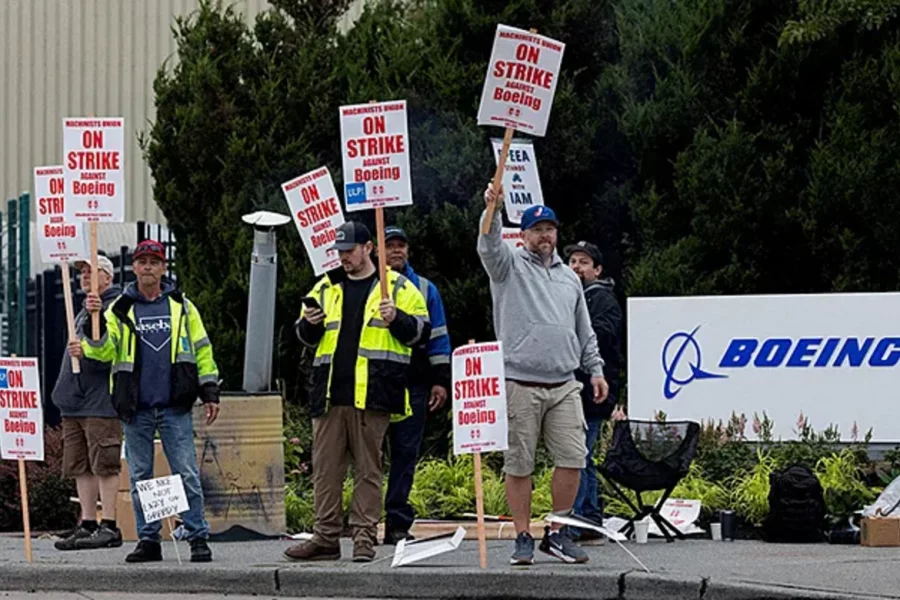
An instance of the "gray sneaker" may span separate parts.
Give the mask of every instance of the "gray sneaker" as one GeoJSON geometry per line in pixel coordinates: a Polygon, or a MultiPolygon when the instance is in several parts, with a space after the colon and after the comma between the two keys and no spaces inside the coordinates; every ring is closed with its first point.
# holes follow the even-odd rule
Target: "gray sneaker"
{"type": "Polygon", "coordinates": [[[111,530],[108,526],[101,524],[88,538],[81,538],[75,541],[75,548],[80,550],[83,549],[93,549],[121,547],[123,542],[120,529],[111,530]]]}
{"type": "Polygon", "coordinates": [[[57,550],[66,551],[75,550],[77,541],[79,540],[88,538],[92,535],[91,531],[79,525],[71,535],[63,539],[57,541],[54,545],[57,550]]]}
{"type": "Polygon", "coordinates": [[[545,527],[545,532],[539,548],[542,552],[555,557],[567,563],[586,563],[589,559],[587,553],[573,542],[571,538],[563,531],[550,531],[550,527],[545,527]]]}
{"type": "Polygon", "coordinates": [[[515,541],[515,550],[510,560],[510,565],[531,565],[534,561],[534,547],[535,543],[533,538],[529,532],[520,532],[515,541]]]}

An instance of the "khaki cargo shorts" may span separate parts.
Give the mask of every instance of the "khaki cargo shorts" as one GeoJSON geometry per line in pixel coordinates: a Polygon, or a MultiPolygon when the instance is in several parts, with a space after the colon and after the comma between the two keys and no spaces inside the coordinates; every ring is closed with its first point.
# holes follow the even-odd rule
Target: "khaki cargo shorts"
{"type": "Polygon", "coordinates": [[[573,380],[555,387],[533,385],[507,380],[508,442],[509,448],[504,454],[504,472],[515,477],[526,477],[533,474],[537,444],[542,432],[545,445],[553,458],[555,467],[578,469],[583,469],[587,452],[585,439],[586,427],[581,398],[582,383],[573,380]]]}
{"type": "Polygon", "coordinates": [[[62,417],[63,439],[63,477],[74,477],[87,474],[98,476],[118,475],[121,467],[121,440],[122,430],[121,421],[117,418],[73,417],[62,417]]]}

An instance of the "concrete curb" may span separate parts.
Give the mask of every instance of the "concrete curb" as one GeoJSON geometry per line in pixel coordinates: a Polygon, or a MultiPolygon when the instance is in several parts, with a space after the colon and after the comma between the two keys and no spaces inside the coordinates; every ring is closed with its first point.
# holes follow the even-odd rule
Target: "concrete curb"
{"type": "Polygon", "coordinates": [[[656,600],[660,598],[671,600],[870,600],[887,596],[849,594],[789,586],[778,586],[753,582],[725,581],[678,575],[629,571],[624,573],[594,572],[550,573],[525,569],[506,572],[467,569],[442,572],[432,567],[411,567],[388,571],[367,571],[365,567],[341,569],[273,564],[237,569],[209,567],[133,566],[94,568],[83,565],[35,565],[5,564],[0,570],[0,591],[111,591],[153,593],[217,593],[276,596],[417,599],[465,598],[475,600],[504,600],[510,598],[558,600],[656,600]]]}

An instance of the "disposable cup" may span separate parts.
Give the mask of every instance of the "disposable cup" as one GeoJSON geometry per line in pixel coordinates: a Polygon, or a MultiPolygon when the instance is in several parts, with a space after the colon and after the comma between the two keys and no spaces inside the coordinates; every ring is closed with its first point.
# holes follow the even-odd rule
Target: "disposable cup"
{"type": "Polygon", "coordinates": [[[645,520],[636,521],[634,522],[635,530],[635,539],[636,543],[641,544],[645,544],[648,542],[649,524],[649,520],[643,519],[645,520]]]}
{"type": "Polygon", "coordinates": [[[715,541],[722,541],[722,532],[721,523],[711,523],[710,526],[711,539],[715,541]]]}

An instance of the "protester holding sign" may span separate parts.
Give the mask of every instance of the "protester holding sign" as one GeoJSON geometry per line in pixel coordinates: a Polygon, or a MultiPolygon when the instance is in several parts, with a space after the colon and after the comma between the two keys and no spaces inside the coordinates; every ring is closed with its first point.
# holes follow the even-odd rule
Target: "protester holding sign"
{"type": "MultiPolygon", "coordinates": [[[[125,424],[126,458],[130,469],[131,492],[139,541],[136,550],[127,556],[126,562],[161,561],[160,522],[146,522],[135,483],[153,478],[154,436],[158,430],[172,473],[182,477],[190,509],[182,515],[191,549],[191,562],[209,562],[213,557],[207,543],[209,528],[204,516],[204,504],[194,443],[192,408],[199,396],[206,407],[207,424],[214,422],[219,412],[218,372],[210,342],[197,308],[171,282],[162,280],[167,267],[164,247],[158,241],[146,240],[137,245],[133,254],[133,269],[138,279],[108,309],[101,320],[102,335],[99,341],[81,340],[86,358],[112,363],[113,400],[125,424]]],[[[100,298],[90,293],[85,305],[88,311],[101,311],[100,298]]]]}
{"type": "Polygon", "coordinates": [[[446,402],[450,385],[450,357],[452,349],[442,299],[434,283],[416,273],[409,264],[409,240],[402,227],[393,226],[385,228],[386,256],[391,268],[411,281],[425,299],[432,328],[430,338],[421,342],[413,351],[408,385],[412,414],[409,418],[390,424],[388,431],[388,444],[391,465],[385,502],[386,521],[384,544],[394,544],[407,537],[416,515],[408,501],[412,486],[415,468],[425,428],[426,414],[440,409],[446,402]]]}
{"type": "MultiPolygon", "coordinates": [[[[580,370],[576,372],[576,377],[584,386],[582,393],[582,403],[587,425],[586,444],[587,448],[586,463],[582,473],[574,508],[575,514],[602,525],[602,505],[599,497],[596,469],[593,460],[593,449],[597,440],[602,420],[610,417],[614,409],[616,396],[614,392],[622,359],[620,348],[622,324],[622,311],[613,292],[614,282],[610,277],[600,278],[603,271],[603,255],[595,244],[583,240],[564,248],[568,264],[583,282],[585,298],[593,329],[596,335],[599,350],[605,362],[604,369],[610,390],[607,400],[601,404],[596,403],[590,385],[590,374],[580,370]]],[[[600,534],[589,528],[571,532],[580,539],[598,538],[600,534]]]]}
{"type": "MultiPolygon", "coordinates": [[[[70,550],[122,546],[122,537],[116,522],[116,503],[119,477],[122,427],[109,390],[110,364],[92,360],[81,360],[81,374],[74,374],[69,356],[84,359],[80,340],[73,340],[69,342],[68,355],[63,358],[58,379],[50,397],[62,415],[63,445],[63,475],[75,479],[81,511],[81,523],[72,535],[55,543],[58,550],[70,550]],[[98,492],[101,500],[104,520],[98,525],[96,520],[98,492]]],[[[121,288],[113,284],[114,270],[112,262],[105,256],[98,256],[98,289],[104,309],[121,294],[121,288]]],[[[86,293],[90,292],[91,278],[91,263],[85,259],[74,263],[80,274],[81,289],[86,293]]],[[[76,332],[82,332],[89,316],[88,310],[82,309],[75,317],[76,332]]],[[[71,285],[68,280],[62,285],[71,285]]]]}
{"type": "Polygon", "coordinates": [[[353,462],[354,490],[349,523],[353,530],[353,561],[368,562],[374,558],[378,523],[381,513],[382,445],[391,416],[409,416],[411,412],[407,381],[412,349],[430,338],[431,328],[424,298],[409,279],[391,270],[387,271],[388,297],[382,299],[376,268],[372,261],[373,244],[369,230],[361,223],[350,221],[338,227],[334,247],[338,251],[345,276],[342,280],[331,274],[324,276],[303,299],[304,311],[295,329],[301,342],[316,350],[309,401],[313,425],[313,445],[312,456],[316,522],[312,539],[288,548],[284,554],[291,560],[336,560],[340,558],[339,538],[342,528],[342,491],[348,463],[353,462]]]}
{"type": "MultiPolygon", "coordinates": [[[[576,496],[586,451],[583,410],[580,399],[581,384],[574,379],[574,371],[580,367],[591,375],[590,381],[596,402],[603,402],[608,392],[601,359],[579,279],[562,261],[556,250],[558,222],[553,211],[545,206],[534,206],[523,214],[521,225],[526,246],[513,251],[501,238],[502,219],[499,211],[494,212],[488,234],[479,234],[477,250],[489,277],[493,301],[494,328],[503,346],[509,420],[509,447],[504,457],[507,497],[517,532],[512,564],[532,564],[534,545],[529,526],[535,449],[541,432],[555,465],[551,489],[554,512],[571,510],[576,496]]],[[[589,557],[555,523],[553,532],[547,529],[540,550],[567,562],[585,562],[589,557]]],[[[495,190],[490,184],[485,194],[485,203],[495,205],[503,196],[502,187],[495,190]]],[[[482,227],[489,216],[486,210],[482,217],[482,227]]]]}

